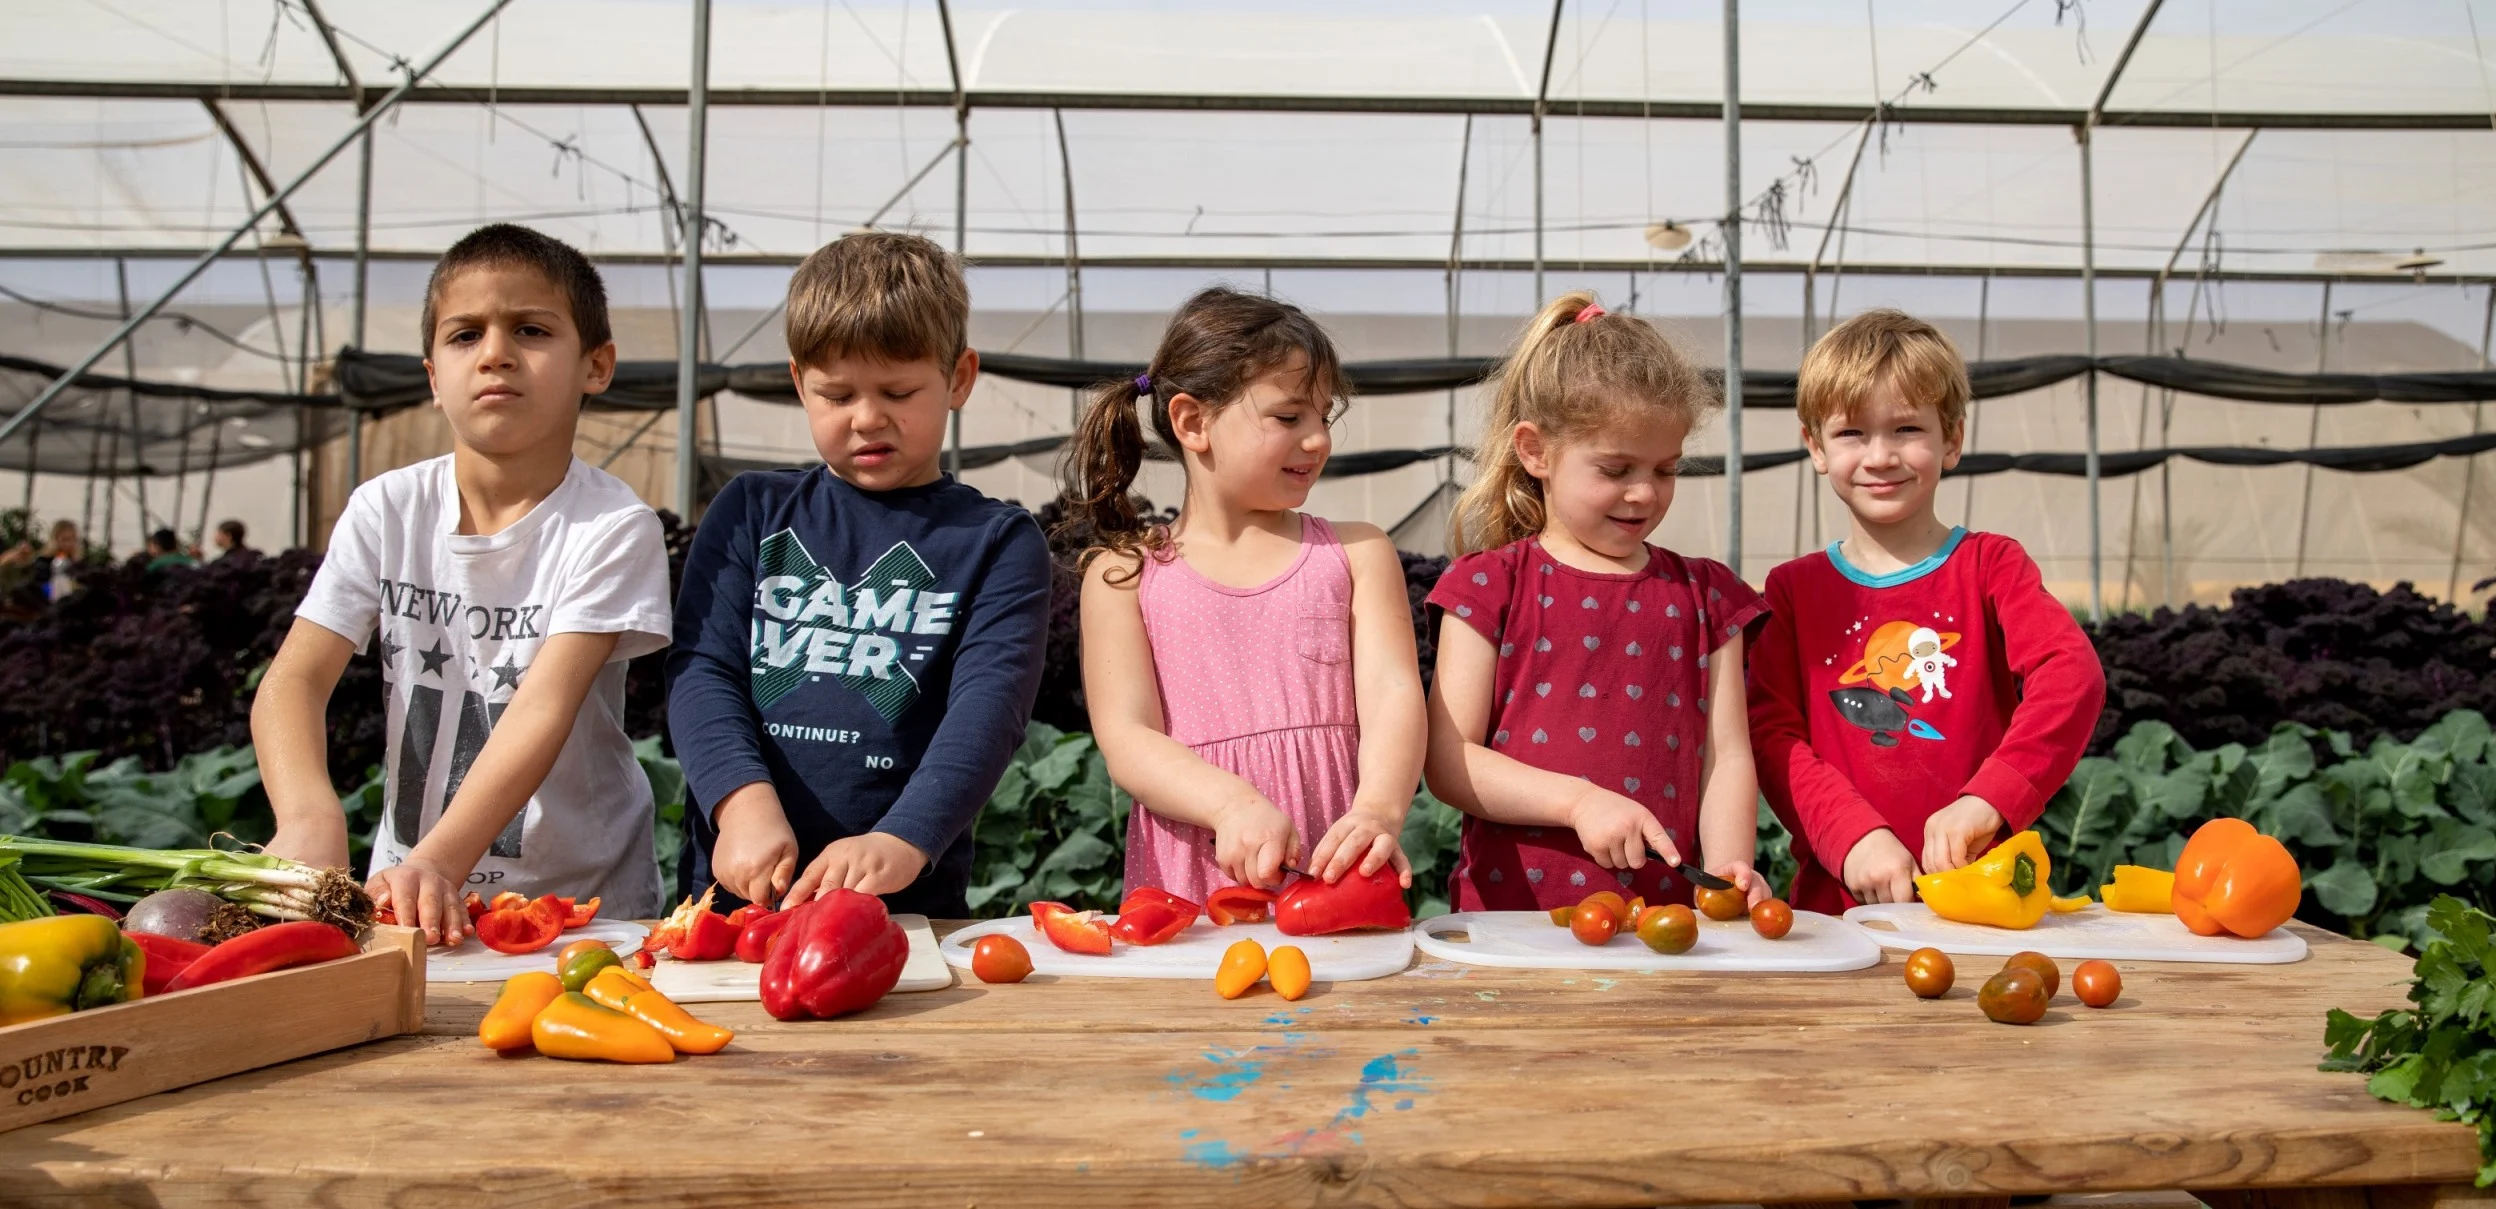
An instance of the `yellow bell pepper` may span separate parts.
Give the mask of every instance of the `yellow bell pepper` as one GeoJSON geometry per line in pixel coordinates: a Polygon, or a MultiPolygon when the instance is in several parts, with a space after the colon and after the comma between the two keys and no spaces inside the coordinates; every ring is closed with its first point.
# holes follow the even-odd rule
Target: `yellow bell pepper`
{"type": "Polygon", "coordinates": [[[2175,881],[2174,873],[2140,866],[2118,865],[2113,870],[2114,881],[2101,887],[2101,898],[2111,911],[2160,914],[2172,913],[2172,898],[2175,881]]]}
{"type": "Polygon", "coordinates": [[[2032,831],[2022,831],[1961,869],[1918,876],[1915,880],[1922,900],[1937,916],[1955,921],[2016,929],[2033,928],[2049,910],[2053,896],[2049,887],[2050,861],[2039,835],[2032,831]]]}
{"type": "Polygon", "coordinates": [[[142,993],[145,956],[108,917],[81,914],[49,917],[0,925],[0,1027],[137,999],[142,993]]]}

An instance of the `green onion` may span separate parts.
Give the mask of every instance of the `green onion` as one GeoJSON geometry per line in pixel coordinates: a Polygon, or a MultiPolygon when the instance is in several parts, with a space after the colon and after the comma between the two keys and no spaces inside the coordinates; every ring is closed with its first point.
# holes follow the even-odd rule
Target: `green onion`
{"type": "MultiPolygon", "coordinates": [[[[361,885],[342,869],[323,869],[266,854],[214,849],[159,850],[0,835],[0,857],[29,883],[126,903],[167,888],[202,889],[257,915],[277,920],[319,919],[361,937],[373,922],[373,904],[361,885]]],[[[0,916],[9,912],[5,880],[0,878],[0,916]]]]}
{"type": "Polygon", "coordinates": [[[44,918],[55,914],[48,900],[28,882],[16,867],[20,861],[13,855],[0,855],[0,923],[44,918]]]}

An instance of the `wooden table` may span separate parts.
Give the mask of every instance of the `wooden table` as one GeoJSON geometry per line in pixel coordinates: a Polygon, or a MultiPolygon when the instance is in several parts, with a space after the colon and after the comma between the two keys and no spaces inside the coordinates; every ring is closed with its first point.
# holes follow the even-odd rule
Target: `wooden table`
{"type": "Polygon", "coordinates": [[[1196,981],[1052,980],[890,997],[867,1014],[835,1022],[782,1026],[750,1004],[712,1005],[701,1014],[741,1033],[727,1053],[650,1068],[491,1055],[472,1036],[493,987],[436,987],[425,1033],[333,1053],[0,1135],[0,1204],[511,1205],[1096,1206],[1122,1204],[1632,1205],[1946,1197],[2182,1187],[2222,1206],[2418,1207],[2467,1199],[2478,1158],[2473,1130],[2370,1098],[2359,1076],[2317,1073],[2326,1008],[2371,1012],[2403,1004],[2410,962],[2379,948],[2309,931],[2313,955],[2292,967],[2133,965],[2114,1009],[2086,1010],[2064,993],[2038,1026],[1989,1024],[1972,999],[1991,962],[1970,957],[1947,1000],[1920,1002],[1904,989],[1898,961],[1849,975],[1600,975],[1421,965],[1393,979],[1320,987],[1295,1005],[1264,991],[1227,1003],[1196,981]]]}

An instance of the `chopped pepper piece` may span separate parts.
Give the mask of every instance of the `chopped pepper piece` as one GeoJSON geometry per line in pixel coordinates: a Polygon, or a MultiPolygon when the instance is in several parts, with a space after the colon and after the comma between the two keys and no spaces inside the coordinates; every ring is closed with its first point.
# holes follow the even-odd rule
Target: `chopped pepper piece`
{"type": "Polygon", "coordinates": [[[1918,876],[1915,880],[1921,898],[1936,915],[1949,920],[2014,929],[2034,928],[2051,907],[2052,894],[2049,886],[2050,860],[2038,833],[2024,830],[1961,869],[1918,876]]]}
{"type": "Polygon", "coordinates": [[[2175,875],[2171,872],[2136,865],[2117,865],[2113,871],[2113,881],[2100,887],[2101,899],[2110,911],[2134,913],[2167,914],[2173,911],[2172,903],[2175,875]]]}
{"type": "Polygon", "coordinates": [[[1053,945],[1069,953],[1106,956],[1111,950],[1112,930],[1096,911],[1075,912],[1064,904],[1040,900],[1030,905],[1038,929],[1053,945]]]}
{"type": "Polygon", "coordinates": [[[1127,896],[1111,929],[1116,939],[1135,945],[1156,945],[1169,941],[1193,924],[1201,911],[1197,904],[1154,887],[1139,887],[1127,896]]]}

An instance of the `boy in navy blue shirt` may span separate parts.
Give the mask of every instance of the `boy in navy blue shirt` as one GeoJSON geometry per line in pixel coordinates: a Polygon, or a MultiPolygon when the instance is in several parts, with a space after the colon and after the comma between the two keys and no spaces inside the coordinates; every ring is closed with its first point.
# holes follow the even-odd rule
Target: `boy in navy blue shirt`
{"type": "Polygon", "coordinates": [[[822,466],[739,475],[712,502],[687,557],[668,662],[670,731],[690,787],[689,886],[712,882],[740,900],[793,905],[841,887],[883,896],[892,911],[966,917],[973,821],[1023,738],[1041,675],[1051,584],[1048,548],[1031,515],[955,481],[939,469],[948,414],[965,404],[978,374],[977,354],[967,347],[968,290],[953,257],[920,236],[864,231],[819,249],[798,268],[790,284],[786,331],[793,376],[822,466]]]}

